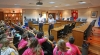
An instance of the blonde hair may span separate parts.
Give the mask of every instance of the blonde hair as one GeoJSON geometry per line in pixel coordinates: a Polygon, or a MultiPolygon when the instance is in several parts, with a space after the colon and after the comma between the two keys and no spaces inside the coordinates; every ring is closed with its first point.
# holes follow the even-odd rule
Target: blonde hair
{"type": "Polygon", "coordinates": [[[57,44],[58,49],[64,52],[65,50],[66,52],[66,44],[64,40],[62,39],[60,39],[57,44]]]}
{"type": "Polygon", "coordinates": [[[35,38],[33,36],[30,40],[31,43],[29,47],[32,48],[34,48],[33,52],[37,53],[35,54],[37,55],[41,55],[42,54],[41,51],[42,49],[38,42],[39,41],[35,38]]]}
{"type": "Polygon", "coordinates": [[[10,41],[6,38],[4,38],[0,41],[2,45],[1,50],[3,47],[7,47],[8,46],[10,41]]]}
{"type": "Polygon", "coordinates": [[[51,13],[49,16],[49,17],[53,17],[51,13]]]}

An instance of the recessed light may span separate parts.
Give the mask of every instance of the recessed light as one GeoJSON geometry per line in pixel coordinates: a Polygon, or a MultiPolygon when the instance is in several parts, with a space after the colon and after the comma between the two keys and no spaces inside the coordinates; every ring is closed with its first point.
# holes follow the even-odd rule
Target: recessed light
{"type": "Polygon", "coordinates": [[[54,7],[59,7],[57,6],[56,6],[54,7]]]}
{"type": "Polygon", "coordinates": [[[38,6],[43,6],[41,5],[35,5],[38,6]]]}
{"type": "Polygon", "coordinates": [[[20,5],[18,4],[13,4],[16,5],[20,5]]]}
{"type": "Polygon", "coordinates": [[[49,2],[50,4],[54,4],[56,2],[49,2]]]}
{"type": "Polygon", "coordinates": [[[79,1],[79,4],[85,4],[87,2],[81,1],[79,1]]]}
{"type": "Polygon", "coordinates": [[[71,4],[67,4],[64,6],[69,6],[71,4]]]}

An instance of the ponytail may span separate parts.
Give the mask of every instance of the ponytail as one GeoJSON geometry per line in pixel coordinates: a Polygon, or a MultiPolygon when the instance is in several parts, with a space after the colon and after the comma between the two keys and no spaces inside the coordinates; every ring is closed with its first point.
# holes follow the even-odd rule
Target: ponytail
{"type": "Polygon", "coordinates": [[[41,50],[42,50],[40,45],[38,44],[34,49],[33,53],[34,51],[36,54],[37,55],[41,55],[42,54],[41,50]]]}

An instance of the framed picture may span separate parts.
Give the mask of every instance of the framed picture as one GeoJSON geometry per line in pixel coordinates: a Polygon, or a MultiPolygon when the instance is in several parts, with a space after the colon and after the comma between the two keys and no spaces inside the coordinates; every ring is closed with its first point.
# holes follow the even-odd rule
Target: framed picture
{"type": "Polygon", "coordinates": [[[98,11],[92,11],[91,14],[91,18],[96,18],[98,13],[98,11]]]}

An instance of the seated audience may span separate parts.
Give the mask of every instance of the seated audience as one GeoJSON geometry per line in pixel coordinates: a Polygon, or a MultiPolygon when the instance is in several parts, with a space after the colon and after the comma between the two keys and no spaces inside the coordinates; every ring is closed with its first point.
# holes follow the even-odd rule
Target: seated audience
{"type": "Polygon", "coordinates": [[[72,55],[81,55],[81,53],[79,49],[75,44],[74,46],[74,41],[75,41],[74,37],[69,37],[69,42],[66,43],[66,46],[72,49],[72,55]]]}
{"type": "Polygon", "coordinates": [[[19,42],[18,47],[19,54],[22,55],[22,54],[27,48],[28,41],[28,37],[27,33],[24,33],[22,36],[22,40],[19,42]]]}
{"type": "Polygon", "coordinates": [[[53,49],[55,47],[56,43],[54,40],[54,36],[50,35],[49,38],[49,40],[48,40],[52,45],[53,49]]]}
{"type": "Polygon", "coordinates": [[[46,41],[48,40],[46,39],[48,38],[44,37],[44,33],[42,32],[38,32],[36,38],[37,38],[40,45],[46,41]]]}
{"type": "Polygon", "coordinates": [[[30,45],[28,49],[26,49],[22,55],[44,55],[44,53],[40,45],[39,44],[38,40],[36,38],[32,37],[31,39],[30,37],[30,45]]]}
{"type": "Polygon", "coordinates": [[[2,45],[1,50],[1,54],[4,55],[18,55],[18,52],[16,51],[12,48],[10,48],[9,43],[10,43],[8,39],[7,38],[3,38],[0,42],[2,45]]]}
{"type": "Polygon", "coordinates": [[[61,40],[58,41],[57,45],[54,49],[53,51],[53,55],[72,55],[71,51],[72,51],[70,48],[66,47],[66,45],[65,41],[61,39],[61,40]]]}

